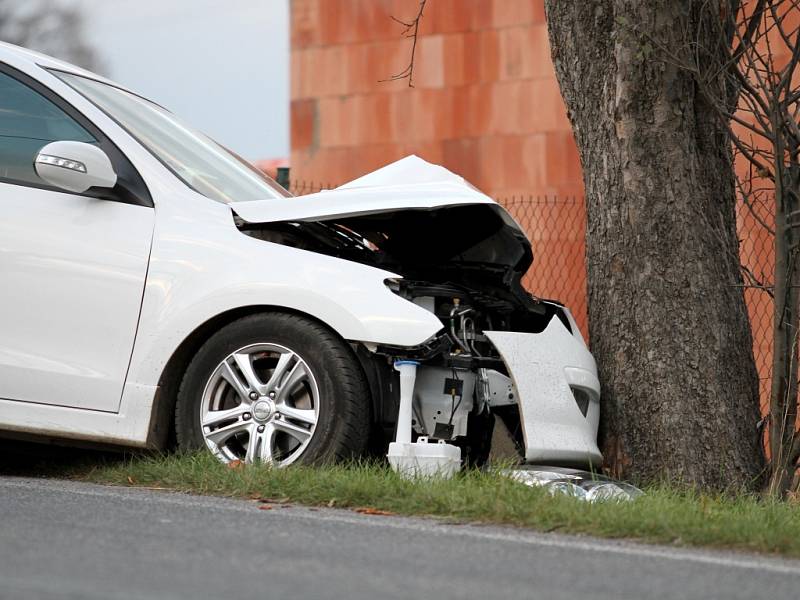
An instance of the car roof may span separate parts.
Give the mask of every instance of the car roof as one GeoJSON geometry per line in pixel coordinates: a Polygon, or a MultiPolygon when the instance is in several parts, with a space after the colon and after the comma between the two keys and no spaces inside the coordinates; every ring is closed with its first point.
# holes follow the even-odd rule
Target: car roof
{"type": "Polygon", "coordinates": [[[13,66],[20,66],[21,63],[28,67],[40,67],[48,69],[53,69],[86,77],[107,83],[123,89],[127,89],[122,86],[97,74],[72,64],[26,48],[8,43],[0,41],[0,62],[6,61],[13,66]]]}

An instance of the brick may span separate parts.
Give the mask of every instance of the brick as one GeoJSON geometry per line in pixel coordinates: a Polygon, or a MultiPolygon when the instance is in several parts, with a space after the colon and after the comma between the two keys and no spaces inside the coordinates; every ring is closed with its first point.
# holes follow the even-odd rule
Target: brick
{"type": "Polygon", "coordinates": [[[406,143],[415,140],[415,133],[412,98],[417,91],[411,89],[407,88],[389,94],[390,100],[389,112],[390,126],[395,136],[396,143],[406,143]]]}
{"type": "Polygon", "coordinates": [[[348,93],[348,72],[349,56],[353,47],[345,45],[339,45],[316,49],[316,60],[312,67],[314,71],[314,76],[310,83],[310,95],[320,97],[344,94],[348,93]]]}
{"type": "Polygon", "coordinates": [[[484,136],[478,139],[477,166],[474,183],[481,189],[486,190],[490,190],[505,187],[504,172],[498,158],[502,155],[502,144],[498,136],[484,136]]]}
{"type": "Polygon", "coordinates": [[[491,168],[502,170],[503,174],[503,180],[507,187],[520,188],[524,188],[527,183],[524,176],[523,153],[523,146],[525,138],[519,135],[509,135],[499,138],[501,145],[501,152],[499,156],[495,157],[495,161],[491,168]]]}
{"type": "Polygon", "coordinates": [[[352,10],[348,5],[337,0],[318,0],[319,4],[319,34],[320,44],[327,46],[344,43],[354,36],[352,31],[353,27],[352,10]]]}
{"type": "Polygon", "coordinates": [[[462,100],[466,103],[467,125],[465,135],[470,137],[483,135],[489,132],[494,108],[494,97],[492,93],[493,84],[481,84],[462,88],[463,92],[457,99],[456,103],[462,100]]]}
{"type": "Polygon", "coordinates": [[[531,4],[531,17],[532,23],[537,24],[541,24],[546,23],[546,15],[544,1],[546,0],[528,0],[531,4]]]}
{"type": "Polygon", "coordinates": [[[500,30],[499,39],[499,77],[501,80],[514,79],[518,79],[531,76],[526,71],[526,67],[529,60],[528,55],[528,44],[527,27],[511,27],[500,30]]]}
{"type": "Polygon", "coordinates": [[[476,22],[474,15],[479,12],[484,0],[432,0],[427,3],[420,30],[429,33],[445,33],[464,32],[472,30],[476,22]]]}
{"type": "Polygon", "coordinates": [[[290,109],[291,121],[291,147],[294,149],[305,149],[312,148],[318,145],[318,139],[317,126],[318,120],[316,99],[292,100],[290,109]]]}
{"type": "MultiPolygon", "coordinates": [[[[376,0],[357,0],[358,9],[349,11],[350,18],[354,20],[353,35],[353,42],[366,42],[386,40],[399,34],[397,27],[391,17],[391,2],[376,0]]],[[[356,2],[356,0],[346,0],[350,2],[356,2]]]]}
{"type": "Polygon", "coordinates": [[[540,18],[543,20],[543,4],[544,0],[490,0],[491,8],[491,23],[493,27],[498,28],[528,24],[534,22],[540,18]]]}
{"type": "Polygon", "coordinates": [[[566,116],[566,110],[557,84],[553,79],[519,81],[520,92],[517,98],[518,104],[516,117],[519,130],[529,132],[564,131],[571,131],[571,127],[566,116]]]}
{"type": "Polygon", "coordinates": [[[535,24],[527,28],[527,58],[529,65],[530,78],[550,78],[555,79],[555,71],[552,61],[548,34],[546,24],[535,24]]]}
{"type": "Polygon", "coordinates": [[[444,41],[441,35],[419,37],[417,44],[414,62],[413,82],[416,87],[441,88],[444,84],[444,41]]]}
{"type": "Polygon", "coordinates": [[[529,134],[524,136],[521,152],[521,167],[519,176],[514,179],[516,185],[522,188],[529,193],[546,184],[547,178],[547,169],[546,165],[547,157],[547,152],[545,135],[541,134],[529,134]]]}
{"type": "Polygon", "coordinates": [[[545,25],[526,25],[528,26],[506,28],[500,31],[499,54],[500,80],[514,79],[555,77],[554,70],[550,56],[549,43],[545,25]]]}
{"type": "Polygon", "coordinates": [[[349,125],[355,132],[355,141],[356,145],[382,144],[390,143],[394,138],[390,113],[391,107],[391,94],[371,94],[358,96],[353,99],[353,110],[348,112],[348,118],[353,120],[349,125]]]}
{"type": "Polygon", "coordinates": [[[576,184],[582,180],[582,172],[580,160],[575,142],[571,132],[550,132],[545,134],[546,140],[545,154],[547,158],[547,168],[548,184],[553,185],[576,184]]]}
{"type": "Polygon", "coordinates": [[[290,79],[291,83],[291,99],[307,98],[312,94],[313,81],[315,76],[314,59],[318,51],[315,47],[308,49],[293,51],[292,55],[290,79]]]}
{"type": "Polygon", "coordinates": [[[477,42],[477,59],[474,64],[477,66],[478,81],[493,81],[498,79],[500,70],[499,35],[496,30],[480,31],[477,42]]]}
{"type": "Polygon", "coordinates": [[[541,115],[542,125],[541,130],[546,131],[571,131],[571,126],[566,114],[566,109],[558,85],[553,81],[543,80],[539,82],[536,107],[536,111],[541,115]]]}
{"type": "Polygon", "coordinates": [[[479,144],[478,140],[470,138],[459,138],[457,139],[447,140],[442,143],[442,162],[443,166],[460,175],[480,188],[479,153],[479,144]]]}
{"type": "Polygon", "coordinates": [[[354,143],[353,128],[348,126],[348,116],[353,100],[353,96],[322,98],[318,100],[319,136],[319,147],[326,148],[348,145],[354,143]]]}
{"type": "Polygon", "coordinates": [[[470,98],[471,87],[449,88],[450,95],[449,104],[451,113],[449,118],[452,130],[446,137],[448,139],[456,137],[465,137],[469,135],[471,105],[470,98]]]}
{"type": "Polygon", "coordinates": [[[492,28],[500,28],[528,23],[532,14],[530,3],[526,0],[488,0],[491,8],[490,21],[492,28]]]}
{"type": "Polygon", "coordinates": [[[412,133],[411,139],[416,141],[423,140],[431,140],[436,139],[436,132],[437,122],[441,115],[441,110],[439,104],[439,97],[436,90],[417,89],[410,95],[412,106],[412,118],[408,126],[412,133]]]}
{"type": "Polygon", "coordinates": [[[463,121],[458,121],[461,117],[459,110],[462,107],[459,89],[451,88],[446,88],[436,91],[436,122],[434,130],[434,138],[438,140],[450,139],[463,134],[463,121]]]}
{"type": "Polygon", "coordinates": [[[348,93],[363,93],[372,91],[377,80],[370,75],[370,55],[374,51],[371,44],[356,44],[349,46],[348,50],[347,87],[348,93]]]}
{"type": "Polygon", "coordinates": [[[479,82],[479,76],[477,67],[479,59],[477,46],[480,33],[474,32],[466,32],[447,35],[443,36],[444,85],[448,87],[456,87],[479,82]]]}
{"type": "Polygon", "coordinates": [[[368,69],[368,75],[372,82],[372,90],[386,92],[403,90],[408,88],[408,83],[406,79],[395,81],[390,80],[393,76],[401,73],[408,65],[410,58],[411,46],[406,39],[397,39],[369,46],[368,69]]]}
{"type": "Polygon", "coordinates": [[[509,81],[491,85],[492,99],[490,117],[488,128],[488,133],[520,133],[520,113],[525,104],[523,98],[524,84],[517,81],[509,81]]]}
{"type": "Polygon", "coordinates": [[[297,99],[302,97],[301,82],[301,69],[303,50],[298,50],[290,52],[290,66],[289,70],[290,92],[290,99],[297,99]]]}
{"type": "Polygon", "coordinates": [[[319,0],[291,0],[290,5],[290,20],[291,28],[290,37],[292,50],[299,50],[319,43],[319,0]]]}

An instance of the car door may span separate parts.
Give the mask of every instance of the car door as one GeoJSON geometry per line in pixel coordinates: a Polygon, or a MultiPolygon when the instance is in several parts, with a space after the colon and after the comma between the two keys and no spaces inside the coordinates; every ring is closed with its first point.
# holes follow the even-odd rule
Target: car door
{"type": "Polygon", "coordinates": [[[0,64],[0,399],[117,412],[135,338],[147,269],[154,221],[154,209],[140,176],[118,149],[74,109],[36,81],[0,64]],[[75,194],[52,188],[37,176],[33,167],[35,154],[48,142],[69,139],[98,145],[109,153],[120,182],[115,189],[106,193],[75,194]]]}

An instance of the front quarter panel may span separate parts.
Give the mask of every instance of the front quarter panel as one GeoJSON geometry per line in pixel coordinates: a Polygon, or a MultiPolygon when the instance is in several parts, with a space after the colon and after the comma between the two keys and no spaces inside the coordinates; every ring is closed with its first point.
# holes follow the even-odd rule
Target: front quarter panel
{"type": "Polygon", "coordinates": [[[233,309],[256,306],[283,308],[306,314],[328,325],[346,340],[402,346],[419,346],[441,329],[442,324],[434,315],[392,293],[382,281],[396,275],[379,269],[249,237],[236,228],[229,207],[199,198],[192,212],[180,211],[183,201],[159,205],[153,249],[144,298],[141,320],[132,362],[129,382],[155,386],[171,354],[197,328],[214,317],[233,309]]]}

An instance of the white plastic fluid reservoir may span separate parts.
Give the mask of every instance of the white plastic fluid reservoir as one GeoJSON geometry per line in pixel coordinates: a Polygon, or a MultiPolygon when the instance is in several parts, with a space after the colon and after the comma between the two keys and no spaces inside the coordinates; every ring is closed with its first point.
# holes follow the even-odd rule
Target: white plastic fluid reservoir
{"type": "Polygon", "coordinates": [[[411,443],[412,417],[412,405],[418,362],[409,360],[403,360],[401,361],[396,361],[394,365],[400,376],[400,401],[399,406],[395,441],[399,443],[411,443]]]}
{"type": "Polygon", "coordinates": [[[407,478],[426,477],[436,476],[446,478],[452,477],[461,467],[461,448],[441,441],[437,443],[428,443],[428,438],[421,437],[415,442],[394,442],[390,444],[387,457],[392,468],[402,476],[407,478]]]}

